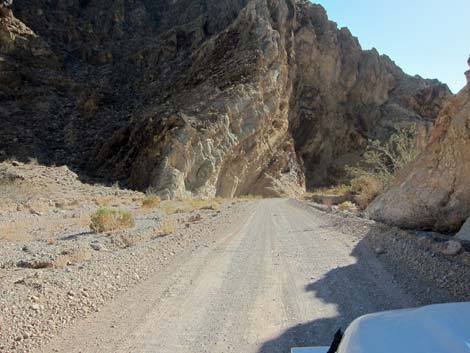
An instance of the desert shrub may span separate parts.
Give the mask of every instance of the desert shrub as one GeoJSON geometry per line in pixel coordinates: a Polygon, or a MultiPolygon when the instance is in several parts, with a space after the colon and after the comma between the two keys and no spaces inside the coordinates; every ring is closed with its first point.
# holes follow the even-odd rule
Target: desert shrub
{"type": "Polygon", "coordinates": [[[200,210],[210,210],[219,211],[221,203],[221,199],[202,199],[196,198],[194,199],[187,199],[183,201],[177,202],[173,201],[169,201],[162,203],[161,208],[164,213],[168,215],[179,213],[192,212],[200,210]]]}
{"type": "Polygon", "coordinates": [[[63,268],[72,264],[83,263],[91,258],[91,252],[87,249],[76,249],[72,250],[66,250],[61,253],[54,261],[52,265],[57,268],[63,268]]]}
{"type": "Polygon", "coordinates": [[[178,209],[178,208],[174,203],[170,201],[167,201],[161,204],[161,208],[164,213],[168,215],[171,215],[177,213],[178,209]]]}
{"type": "Polygon", "coordinates": [[[370,203],[374,199],[384,190],[384,185],[379,179],[372,175],[362,175],[351,180],[351,190],[354,195],[354,200],[360,209],[365,209],[370,203]]]}
{"type": "Polygon", "coordinates": [[[176,226],[174,221],[170,220],[164,220],[161,225],[159,231],[160,235],[167,235],[171,234],[176,230],[176,226]]]}
{"type": "Polygon", "coordinates": [[[375,178],[382,183],[383,187],[387,187],[393,178],[398,172],[402,168],[408,163],[417,157],[419,149],[416,143],[417,129],[416,123],[404,128],[395,126],[396,131],[387,142],[382,142],[378,140],[370,140],[367,149],[365,153],[363,162],[360,166],[348,167],[347,170],[353,177],[358,178],[364,176],[375,178]]]}
{"type": "Polygon", "coordinates": [[[24,220],[20,221],[13,221],[0,224],[0,240],[6,240],[12,242],[21,242],[31,240],[32,236],[31,232],[33,229],[33,224],[29,224],[28,220],[24,220]]]}
{"type": "Polygon", "coordinates": [[[219,210],[221,205],[219,200],[217,199],[210,199],[206,200],[201,200],[191,205],[194,210],[210,210],[217,211],[219,210]]]}
{"type": "Polygon", "coordinates": [[[340,184],[335,186],[318,188],[312,190],[311,193],[314,194],[334,195],[347,194],[351,192],[351,186],[346,184],[340,184]]]}
{"type": "Polygon", "coordinates": [[[94,201],[96,205],[104,207],[104,206],[108,206],[115,201],[114,197],[109,195],[105,195],[103,196],[97,196],[94,200],[94,201]]]}
{"type": "Polygon", "coordinates": [[[132,247],[136,245],[138,241],[138,238],[135,236],[128,234],[122,234],[121,236],[120,234],[120,239],[124,248],[127,248],[132,247]]]}
{"type": "Polygon", "coordinates": [[[356,205],[354,204],[350,201],[345,201],[337,206],[339,210],[344,212],[345,211],[353,211],[357,210],[356,205]]]}
{"type": "Polygon", "coordinates": [[[142,207],[147,208],[154,208],[159,206],[161,202],[161,198],[155,195],[146,195],[142,200],[142,207]]]}
{"type": "Polygon", "coordinates": [[[192,199],[188,199],[183,201],[178,208],[179,212],[191,212],[199,210],[218,210],[220,207],[220,202],[215,199],[207,199],[196,198],[192,199]]]}
{"type": "Polygon", "coordinates": [[[108,208],[99,208],[91,217],[91,223],[90,227],[93,232],[101,233],[102,232],[134,227],[135,223],[134,218],[130,212],[108,208]]]}
{"type": "Polygon", "coordinates": [[[262,196],[258,195],[248,194],[244,195],[239,196],[239,199],[242,200],[248,201],[253,200],[257,200],[262,199],[262,196]]]}

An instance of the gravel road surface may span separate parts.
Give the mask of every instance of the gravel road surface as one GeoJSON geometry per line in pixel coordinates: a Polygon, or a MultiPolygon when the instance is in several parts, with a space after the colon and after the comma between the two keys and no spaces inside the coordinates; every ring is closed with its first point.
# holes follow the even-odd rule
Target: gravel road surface
{"type": "Polygon", "coordinates": [[[223,234],[218,234],[214,243],[199,248],[187,256],[178,257],[160,272],[113,300],[100,311],[64,331],[62,335],[51,341],[41,352],[100,352],[217,353],[221,352],[252,353],[288,353],[291,346],[328,345],[338,327],[344,327],[355,318],[366,313],[419,305],[420,301],[407,293],[393,275],[386,270],[373,251],[369,250],[357,237],[345,234],[326,225],[323,214],[290,200],[274,199],[249,204],[253,209],[249,217],[237,223],[223,234]]]}

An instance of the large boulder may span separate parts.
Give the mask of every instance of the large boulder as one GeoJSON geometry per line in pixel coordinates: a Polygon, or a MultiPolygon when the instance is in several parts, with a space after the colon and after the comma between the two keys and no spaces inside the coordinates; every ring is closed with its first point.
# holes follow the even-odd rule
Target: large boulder
{"type": "Polygon", "coordinates": [[[403,227],[428,229],[445,232],[457,232],[470,215],[470,188],[468,184],[470,177],[470,88],[468,84],[442,111],[433,129],[429,143],[423,152],[417,159],[404,168],[394,183],[384,194],[380,196],[368,207],[367,212],[373,219],[403,227]]]}

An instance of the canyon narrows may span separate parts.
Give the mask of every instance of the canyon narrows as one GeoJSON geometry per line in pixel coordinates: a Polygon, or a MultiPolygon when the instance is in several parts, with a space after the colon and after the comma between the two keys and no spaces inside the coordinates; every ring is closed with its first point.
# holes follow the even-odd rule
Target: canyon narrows
{"type": "Polygon", "coordinates": [[[386,139],[397,125],[418,124],[425,135],[446,101],[452,96],[446,85],[406,74],[387,57],[374,50],[363,51],[348,29],[329,21],[323,7],[303,1],[286,0],[192,1],[113,1],[15,0],[12,14],[2,19],[2,86],[1,158],[36,158],[42,163],[66,164],[79,170],[140,190],[151,189],[165,198],[193,196],[236,196],[244,194],[275,196],[300,193],[306,188],[332,184],[341,176],[343,165],[357,161],[369,138],[386,139]]]}

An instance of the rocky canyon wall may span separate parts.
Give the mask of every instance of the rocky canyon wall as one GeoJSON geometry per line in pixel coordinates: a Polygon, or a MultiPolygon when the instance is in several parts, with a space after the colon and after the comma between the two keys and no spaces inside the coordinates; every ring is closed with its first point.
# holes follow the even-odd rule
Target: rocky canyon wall
{"type": "Polygon", "coordinates": [[[251,193],[273,196],[299,193],[305,188],[333,183],[340,177],[342,167],[358,158],[368,138],[387,138],[395,124],[417,123],[425,130],[431,126],[439,111],[451,95],[446,86],[437,81],[408,76],[388,58],[375,50],[363,51],[357,39],[345,28],[340,29],[328,19],[324,8],[307,2],[290,0],[184,0],[176,1],[122,0],[116,1],[80,0],[15,0],[12,15],[1,17],[0,75],[5,78],[0,86],[1,99],[0,158],[36,158],[43,163],[63,163],[97,176],[143,190],[150,188],[164,197],[207,196],[234,196],[251,193]]]}
{"type": "Polygon", "coordinates": [[[433,129],[429,143],[421,155],[404,169],[398,177],[393,186],[370,205],[367,211],[372,218],[403,227],[429,229],[444,232],[456,232],[470,215],[470,189],[467,184],[470,177],[470,88],[468,84],[442,111],[433,129]]]}

